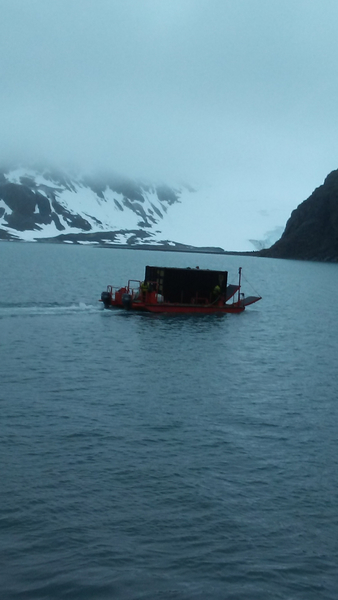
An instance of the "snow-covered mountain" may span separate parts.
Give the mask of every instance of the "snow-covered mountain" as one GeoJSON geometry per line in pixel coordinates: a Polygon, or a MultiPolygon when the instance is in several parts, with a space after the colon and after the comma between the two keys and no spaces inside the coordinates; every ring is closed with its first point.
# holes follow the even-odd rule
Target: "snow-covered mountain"
{"type": "Polygon", "coordinates": [[[165,239],[162,232],[164,224],[172,207],[183,202],[186,197],[195,193],[187,186],[173,188],[166,185],[153,185],[111,176],[99,177],[86,176],[74,177],[49,169],[40,170],[20,167],[12,170],[3,170],[0,174],[0,239],[7,240],[38,241],[57,241],[71,243],[87,243],[111,245],[152,245],[162,247],[188,247],[183,240],[165,239]]]}

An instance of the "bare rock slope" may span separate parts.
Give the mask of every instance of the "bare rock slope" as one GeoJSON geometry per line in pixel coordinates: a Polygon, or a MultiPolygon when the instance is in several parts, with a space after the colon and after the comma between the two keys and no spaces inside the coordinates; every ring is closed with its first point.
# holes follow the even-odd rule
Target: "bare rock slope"
{"type": "Polygon", "coordinates": [[[333,170],[326,178],[323,184],[314,191],[309,198],[300,204],[291,214],[281,238],[268,249],[260,251],[258,255],[269,257],[334,262],[338,262],[338,170],[333,170]]]}

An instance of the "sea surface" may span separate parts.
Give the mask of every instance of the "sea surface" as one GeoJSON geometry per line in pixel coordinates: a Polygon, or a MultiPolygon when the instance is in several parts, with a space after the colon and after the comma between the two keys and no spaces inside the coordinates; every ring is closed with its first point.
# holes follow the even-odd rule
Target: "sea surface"
{"type": "Polygon", "coordinates": [[[103,249],[87,247],[2,242],[0,246],[0,598],[4,600],[114,600],[213,600],[338,599],[338,265],[248,257],[103,249]],[[104,311],[98,300],[107,284],[122,285],[129,279],[142,279],[146,264],[226,269],[235,283],[239,266],[243,267],[245,293],[259,292],[264,298],[240,315],[208,316],[157,316],[104,311]]]}

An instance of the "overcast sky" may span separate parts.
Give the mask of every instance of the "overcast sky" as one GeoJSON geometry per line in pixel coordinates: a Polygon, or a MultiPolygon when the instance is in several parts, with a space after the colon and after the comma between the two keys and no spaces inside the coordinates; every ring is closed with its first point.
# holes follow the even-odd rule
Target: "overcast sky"
{"type": "Polygon", "coordinates": [[[128,175],[174,182],[185,181],[200,189],[208,189],[208,210],[196,211],[196,231],[214,231],[216,245],[227,246],[219,224],[226,219],[252,237],[258,237],[273,226],[284,226],[290,212],[318,186],[329,172],[338,167],[338,0],[0,0],[1,27],[0,46],[0,161],[39,159],[80,166],[84,170],[111,170],[128,175]]]}

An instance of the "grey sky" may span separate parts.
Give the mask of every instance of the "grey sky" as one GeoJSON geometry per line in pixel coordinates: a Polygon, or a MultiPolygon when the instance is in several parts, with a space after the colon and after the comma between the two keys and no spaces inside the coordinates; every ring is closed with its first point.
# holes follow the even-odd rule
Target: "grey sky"
{"type": "Polygon", "coordinates": [[[275,211],[275,225],[283,225],[291,210],[320,184],[329,171],[338,167],[337,103],[338,93],[338,1],[332,0],[0,0],[1,21],[0,52],[0,161],[13,158],[38,159],[77,164],[86,169],[112,169],[126,174],[174,181],[185,180],[196,186],[213,185],[222,191],[210,210],[230,210],[233,205],[252,203],[258,213],[275,211]]]}

